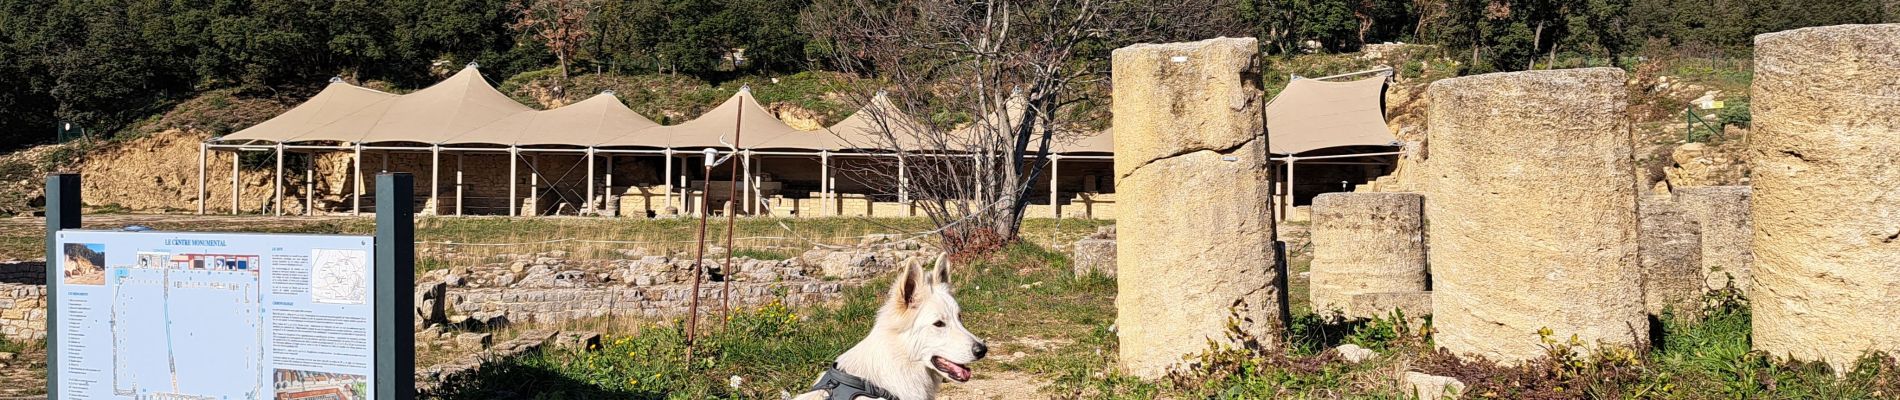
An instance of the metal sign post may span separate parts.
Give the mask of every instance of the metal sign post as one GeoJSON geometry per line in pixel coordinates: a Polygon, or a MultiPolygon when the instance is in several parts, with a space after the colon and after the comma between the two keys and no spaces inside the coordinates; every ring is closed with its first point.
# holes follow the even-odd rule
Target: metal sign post
{"type": "Polygon", "coordinates": [[[81,224],[80,174],[64,172],[48,174],[46,184],[46,251],[45,274],[46,284],[45,297],[46,317],[45,349],[47,353],[46,390],[48,399],[59,399],[58,370],[59,360],[59,333],[56,323],[59,307],[57,283],[60,278],[57,237],[58,232],[65,229],[78,229],[81,224]]]}
{"type": "Polygon", "coordinates": [[[416,317],[414,299],[415,258],[413,184],[413,176],[408,173],[384,173],[376,175],[375,214],[376,218],[374,279],[376,303],[375,318],[375,400],[413,400],[415,396],[414,368],[415,364],[415,332],[412,328],[416,317]]]}

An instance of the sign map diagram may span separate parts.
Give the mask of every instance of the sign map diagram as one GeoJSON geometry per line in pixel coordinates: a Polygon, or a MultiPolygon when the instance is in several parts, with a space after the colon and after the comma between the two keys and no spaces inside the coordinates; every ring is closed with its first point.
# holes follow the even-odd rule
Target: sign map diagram
{"type": "Polygon", "coordinates": [[[365,251],[357,250],[312,249],[312,292],[313,300],[320,303],[339,304],[366,304],[369,290],[370,279],[368,275],[368,255],[365,251]]]}

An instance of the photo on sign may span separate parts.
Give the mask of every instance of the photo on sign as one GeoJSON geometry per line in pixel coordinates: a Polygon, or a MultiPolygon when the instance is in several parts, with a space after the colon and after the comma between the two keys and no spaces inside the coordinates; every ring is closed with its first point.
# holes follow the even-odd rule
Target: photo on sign
{"type": "Polygon", "coordinates": [[[170,255],[165,253],[139,252],[137,255],[137,261],[134,268],[143,269],[165,269],[170,263],[170,255]]]}
{"type": "Polygon", "coordinates": [[[103,244],[75,243],[69,243],[64,246],[62,253],[64,260],[62,272],[64,276],[64,283],[71,284],[101,286],[105,283],[105,249],[103,244]]]}
{"type": "Polygon", "coordinates": [[[274,400],[356,400],[366,398],[368,380],[366,376],[360,375],[301,370],[275,369],[274,374],[274,400]]]}

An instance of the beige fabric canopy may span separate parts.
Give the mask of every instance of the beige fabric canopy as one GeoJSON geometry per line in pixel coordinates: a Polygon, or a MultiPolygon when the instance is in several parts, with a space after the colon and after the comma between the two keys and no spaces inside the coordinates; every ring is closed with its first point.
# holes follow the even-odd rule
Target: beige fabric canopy
{"type": "Polygon", "coordinates": [[[906,149],[924,149],[927,135],[914,131],[925,127],[921,122],[912,118],[892,102],[884,92],[879,91],[870,102],[845,119],[825,130],[834,137],[834,149],[887,150],[894,138],[899,147],[906,149]]]}
{"type": "Polygon", "coordinates": [[[1055,146],[1055,152],[1059,154],[1092,153],[1114,153],[1114,145],[1112,128],[1108,128],[1085,137],[1064,139],[1059,137],[1055,146]]]}
{"type": "Polygon", "coordinates": [[[1267,121],[1271,138],[1270,151],[1276,154],[1296,154],[1319,149],[1348,146],[1397,146],[1397,140],[1386,124],[1383,100],[1386,78],[1383,74],[1378,77],[1346,82],[1333,82],[1308,79],[1295,79],[1266,106],[1267,121]]]}
{"type": "Polygon", "coordinates": [[[670,148],[725,147],[734,141],[735,122],[742,124],[742,143],[736,143],[740,148],[757,149],[781,148],[811,150],[830,149],[833,145],[833,137],[822,131],[804,131],[788,126],[759,104],[752,96],[749,88],[742,88],[735,95],[720,105],[695,119],[676,125],[653,127],[599,143],[600,146],[641,146],[670,148]]]}
{"type": "Polygon", "coordinates": [[[513,114],[484,126],[447,140],[443,144],[550,145],[592,146],[618,138],[634,134],[659,125],[628,108],[610,92],[605,92],[582,101],[554,109],[513,114]]]}
{"type": "MultiPolygon", "coordinates": [[[[472,64],[443,81],[424,89],[401,96],[392,103],[387,111],[375,118],[365,115],[347,117],[371,119],[377,121],[355,142],[406,142],[439,143],[517,114],[536,111],[506,96],[487,83],[476,68],[472,64]]],[[[299,136],[296,140],[310,140],[299,136]]]]}
{"type": "Polygon", "coordinates": [[[378,91],[349,84],[339,79],[335,79],[316,95],[276,117],[224,137],[224,140],[263,140],[277,142],[285,142],[296,137],[322,132],[335,132],[339,121],[350,115],[379,108],[386,109],[390,102],[400,95],[378,91]]]}

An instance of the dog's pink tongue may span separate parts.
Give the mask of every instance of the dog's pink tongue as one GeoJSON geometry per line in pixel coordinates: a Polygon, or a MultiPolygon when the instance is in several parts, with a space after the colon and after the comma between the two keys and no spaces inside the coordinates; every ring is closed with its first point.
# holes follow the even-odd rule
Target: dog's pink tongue
{"type": "Polygon", "coordinates": [[[961,382],[968,381],[973,376],[973,372],[966,367],[947,360],[940,357],[934,359],[940,370],[947,373],[952,379],[961,382]]]}

